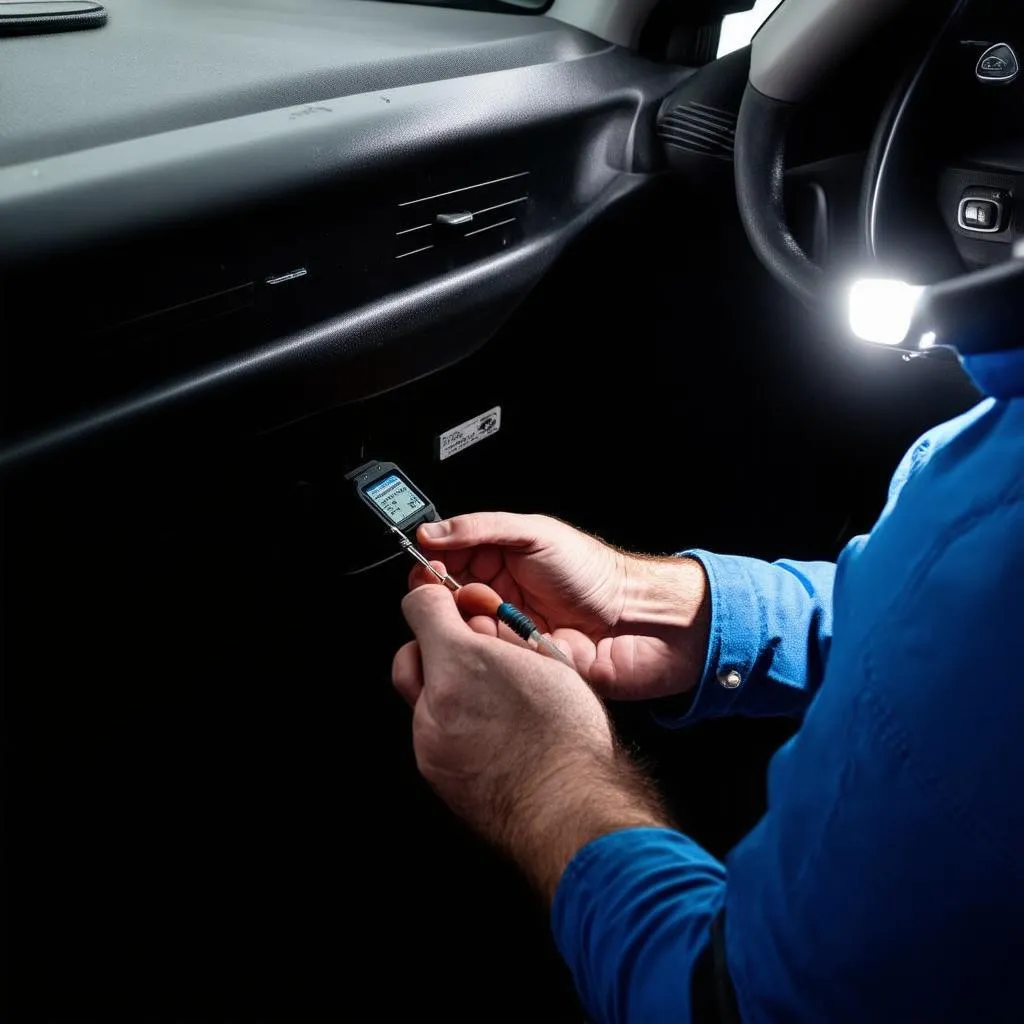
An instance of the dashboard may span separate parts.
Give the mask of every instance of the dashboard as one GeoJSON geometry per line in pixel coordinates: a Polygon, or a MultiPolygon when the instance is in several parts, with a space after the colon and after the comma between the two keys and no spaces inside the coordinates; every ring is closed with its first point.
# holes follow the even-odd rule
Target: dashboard
{"type": "Polygon", "coordinates": [[[573,237],[608,206],[640,186],[652,169],[653,109],[688,72],[648,61],[548,17],[487,14],[357,0],[109,0],[109,23],[96,30],[0,40],[0,380],[0,467],[154,415],[187,408],[191,429],[200,430],[204,410],[220,415],[228,398],[235,428],[258,429],[385,391],[449,364],[482,346],[573,237]]]}
{"type": "MultiPolygon", "coordinates": [[[[721,136],[722,152],[712,154],[727,172],[732,155],[728,121],[689,124],[671,97],[694,78],[693,70],[652,62],[551,17],[490,14],[360,0],[108,0],[109,20],[101,29],[0,40],[0,471],[75,442],[159,419],[202,437],[212,423],[236,431],[265,430],[326,409],[372,397],[451,365],[483,346],[575,238],[604,211],[655,178],[667,164],[692,157],[679,140],[721,136]]],[[[977,74],[986,54],[1001,43],[1024,55],[1024,10],[999,0],[962,0],[937,42],[912,19],[840,82],[792,150],[817,175],[824,157],[852,153],[839,172],[852,209],[876,112],[897,73],[910,72],[889,103],[868,158],[868,180],[857,246],[894,273],[929,282],[1008,259],[1024,227],[1019,201],[1024,183],[1024,77],[995,82],[977,74]],[[978,209],[992,222],[967,221],[978,209]]],[[[818,237],[813,208],[806,237],[818,237]]]]}

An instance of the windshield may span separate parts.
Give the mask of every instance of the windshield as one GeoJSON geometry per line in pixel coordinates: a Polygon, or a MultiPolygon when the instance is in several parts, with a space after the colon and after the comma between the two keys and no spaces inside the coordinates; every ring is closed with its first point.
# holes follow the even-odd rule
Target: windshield
{"type": "Polygon", "coordinates": [[[726,15],[722,22],[717,58],[748,45],[758,30],[779,5],[782,0],[758,0],[750,11],[726,15]]]}
{"type": "Polygon", "coordinates": [[[402,3],[412,3],[417,4],[498,13],[543,13],[551,7],[553,0],[381,0],[381,2],[402,3]]]}

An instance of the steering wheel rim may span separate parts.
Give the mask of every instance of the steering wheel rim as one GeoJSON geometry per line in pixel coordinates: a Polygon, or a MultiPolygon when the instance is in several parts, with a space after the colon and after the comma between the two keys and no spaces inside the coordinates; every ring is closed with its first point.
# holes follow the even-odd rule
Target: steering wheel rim
{"type": "Polygon", "coordinates": [[[881,240],[881,211],[890,180],[895,184],[896,170],[895,154],[899,148],[897,141],[906,126],[914,100],[919,93],[928,71],[936,59],[940,46],[952,32],[961,16],[969,5],[971,0],[955,0],[948,15],[935,33],[921,61],[900,81],[884,111],[875,132],[865,165],[861,220],[864,250],[868,260],[877,263],[884,259],[881,240]]]}
{"type": "MultiPolygon", "coordinates": [[[[759,33],[752,45],[751,79],[747,84],[740,107],[735,136],[735,185],[740,218],[755,253],[774,278],[805,306],[814,307],[823,300],[827,284],[826,272],[810,259],[790,230],[785,209],[785,156],[789,127],[802,104],[812,97],[841,55],[841,32],[850,30],[849,21],[840,17],[842,0],[831,0],[832,21],[824,13],[808,34],[806,28],[815,0],[786,0],[762,30],[773,29],[773,39],[764,42],[775,64],[763,56],[758,60],[759,33]],[[776,72],[776,64],[797,58],[794,49],[807,44],[810,37],[830,40],[812,66],[795,74],[776,72]],[[788,15],[796,27],[791,30],[781,19],[788,15]],[[765,94],[764,88],[783,94],[785,98],[765,94]],[[780,43],[789,31],[791,36],[788,47],[780,43]]],[[[892,173],[894,141],[906,121],[909,103],[942,41],[970,0],[954,0],[921,61],[903,78],[880,121],[866,161],[861,216],[864,257],[869,264],[879,261],[879,208],[887,177],[892,173]]],[[[890,0],[878,0],[872,10],[854,26],[854,39],[847,41],[846,51],[873,32],[882,29],[904,4],[890,0]]]]}
{"type": "Polygon", "coordinates": [[[735,181],[739,214],[755,254],[778,282],[805,305],[813,305],[820,296],[825,273],[806,254],[790,230],[785,212],[785,155],[788,130],[797,106],[769,99],[748,83],[740,107],[735,136],[735,181]]]}

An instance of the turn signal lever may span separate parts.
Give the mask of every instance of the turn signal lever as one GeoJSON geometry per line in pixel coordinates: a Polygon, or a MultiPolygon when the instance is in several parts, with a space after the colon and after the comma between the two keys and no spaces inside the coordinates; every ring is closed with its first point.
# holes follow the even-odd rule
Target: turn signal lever
{"type": "Polygon", "coordinates": [[[962,355],[984,354],[1024,347],[1024,257],[1024,249],[1018,246],[1017,258],[990,268],[963,276],[926,288],[921,294],[914,311],[908,338],[940,345],[953,347],[962,355]]]}

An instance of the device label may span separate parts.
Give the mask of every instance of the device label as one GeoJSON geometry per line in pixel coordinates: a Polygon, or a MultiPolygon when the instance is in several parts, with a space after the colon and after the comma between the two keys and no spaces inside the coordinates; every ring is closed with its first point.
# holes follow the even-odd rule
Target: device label
{"type": "Polygon", "coordinates": [[[438,459],[444,460],[497,433],[501,426],[501,406],[489,410],[439,435],[438,440],[438,459]]]}

